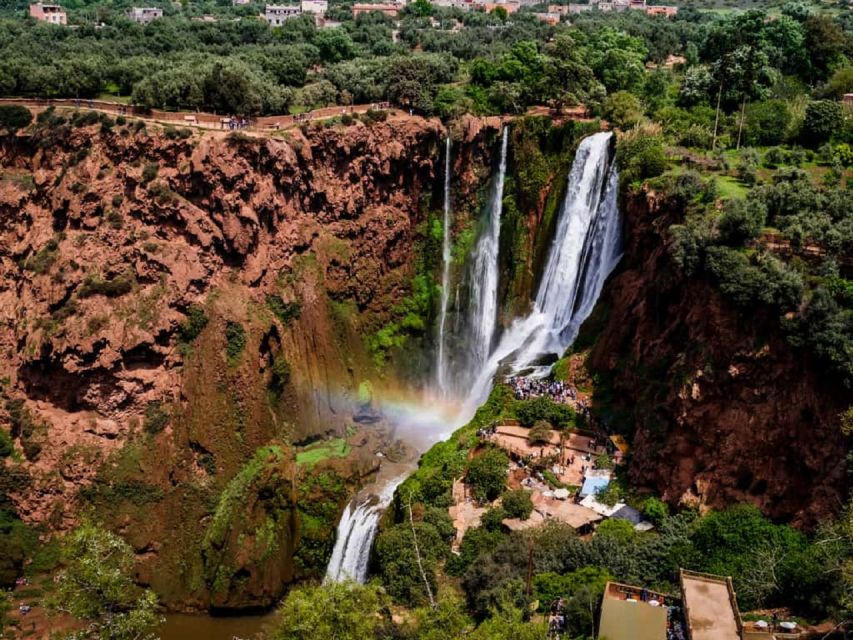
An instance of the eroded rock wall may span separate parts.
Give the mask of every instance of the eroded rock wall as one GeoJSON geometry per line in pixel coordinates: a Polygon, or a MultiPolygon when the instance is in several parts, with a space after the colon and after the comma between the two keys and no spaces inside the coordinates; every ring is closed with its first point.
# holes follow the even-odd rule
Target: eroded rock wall
{"type": "Polygon", "coordinates": [[[598,337],[588,363],[601,377],[600,401],[607,405],[606,418],[623,424],[634,436],[629,478],[636,487],[652,489],[671,503],[694,505],[704,509],[721,508],[740,501],[755,504],[772,518],[809,527],[839,511],[846,497],[846,445],[839,426],[839,414],[848,407],[850,395],[807,354],[790,346],[779,330],[779,320],[768,308],[739,309],[722,297],[711,284],[696,278],[685,278],[674,265],[667,249],[669,225],[679,222],[683,214],[654,193],[630,194],[624,207],[626,247],[622,265],[606,287],[592,321],[598,323],[598,337]]]}

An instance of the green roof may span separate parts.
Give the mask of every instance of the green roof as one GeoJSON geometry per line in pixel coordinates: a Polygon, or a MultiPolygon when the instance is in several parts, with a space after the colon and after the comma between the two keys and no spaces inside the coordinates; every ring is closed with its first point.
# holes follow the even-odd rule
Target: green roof
{"type": "Polygon", "coordinates": [[[666,640],[667,613],[664,607],[655,607],[643,602],[620,600],[605,596],[602,606],[598,640],[666,640]]]}

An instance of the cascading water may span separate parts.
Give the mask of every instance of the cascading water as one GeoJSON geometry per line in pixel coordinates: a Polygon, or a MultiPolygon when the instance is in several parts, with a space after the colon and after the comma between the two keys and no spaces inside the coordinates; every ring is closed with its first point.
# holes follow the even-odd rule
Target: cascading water
{"type": "Polygon", "coordinates": [[[489,356],[497,323],[499,267],[498,262],[499,240],[508,142],[508,127],[504,126],[502,133],[499,167],[490,205],[488,209],[487,225],[474,248],[474,258],[471,273],[471,291],[469,313],[471,324],[468,346],[470,352],[464,377],[469,378],[472,372],[478,372],[489,356]]]}
{"type": "MultiPolygon", "coordinates": [[[[598,133],[586,138],[580,143],[569,174],[566,194],[558,216],[557,231],[549,252],[548,260],[532,311],[527,317],[516,321],[504,334],[485,365],[481,368],[466,400],[466,413],[471,414],[487,397],[495,374],[502,365],[508,365],[513,374],[527,369],[547,356],[560,357],[576,336],[579,327],[591,312],[606,279],[621,257],[621,224],[617,207],[618,173],[610,150],[612,133],[598,133]]],[[[551,367],[540,367],[533,374],[546,375],[551,367]]]]}
{"type": "MultiPolygon", "coordinates": [[[[612,133],[593,134],[580,143],[569,174],[566,195],[558,215],[557,228],[532,312],[505,331],[494,350],[489,352],[496,326],[498,267],[498,244],[503,184],[506,160],[507,132],[504,128],[498,177],[487,230],[478,242],[472,284],[471,311],[480,315],[467,325],[477,327],[478,353],[484,353],[478,368],[468,368],[469,378],[476,377],[468,389],[464,407],[453,421],[433,421],[446,427],[466,423],[488,395],[494,378],[501,366],[507,366],[515,373],[530,369],[545,356],[560,356],[576,337],[579,327],[591,312],[606,279],[621,257],[621,224],[617,208],[618,174],[610,150],[612,133]]],[[[370,549],[382,514],[405,475],[386,482],[376,495],[361,493],[347,508],[338,527],[336,543],[327,570],[326,580],[338,581],[349,578],[362,582],[366,580],[370,549]]],[[[437,383],[442,393],[447,393],[449,380],[446,357],[445,330],[449,289],[450,241],[450,141],[448,137],[445,160],[444,224],[442,292],[437,369],[437,383]]],[[[545,375],[550,367],[534,368],[534,374],[545,375]]],[[[448,436],[446,432],[432,434],[438,439],[448,436]]]]}
{"type": "Polygon", "coordinates": [[[327,567],[326,581],[338,582],[348,580],[364,583],[367,577],[370,550],[378,528],[379,518],[390,503],[396,489],[405,478],[405,474],[388,482],[377,495],[369,494],[353,501],[348,505],[337,528],[337,536],[333,552],[327,567]]]}
{"type": "Polygon", "coordinates": [[[441,395],[447,395],[447,364],[445,352],[446,348],[446,338],[445,334],[449,296],[451,251],[450,220],[451,139],[448,132],[445,147],[445,154],[443,206],[442,274],[441,279],[441,290],[438,349],[436,368],[436,382],[441,395]]]}

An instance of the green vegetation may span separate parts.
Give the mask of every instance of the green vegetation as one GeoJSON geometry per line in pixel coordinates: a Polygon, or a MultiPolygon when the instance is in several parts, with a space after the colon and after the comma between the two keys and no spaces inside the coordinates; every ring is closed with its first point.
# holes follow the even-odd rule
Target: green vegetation
{"type": "Polygon", "coordinates": [[[236,366],[239,362],[246,345],[246,334],[245,330],[241,324],[233,321],[226,322],[225,335],[226,343],[225,350],[226,358],[229,366],[236,366]]]}
{"type": "Polygon", "coordinates": [[[128,293],[133,289],[134,284],[133,279],[123,275],[119,275],[111,278],[105,279],[95,275],[88,275],[78,289],[78,294],[81,299],[95,295],[102,295],[108,297],[119,297],[128,293]]]}
{"type": "Polygon", "coordinates": [[[163,431],[169,421],[170,417],[169,413],[164,407],[162,401],[151,401],[146,404],[143,422],[143,429],[147,434],[155,435],[163,431]]]}
{"type": "Polygon", "coordinates": [[[518,490],[505,491],[501,497],[501,506],[508,518],[518,518],[524,520],[528,519],[533,509],[533,504],[531,498],[530,492],[524,489],[516,489],[518,490]]]}
{"type": "Polygon", "coordinates": [[[503,491],[505,485],[509,461],[506,455],[501,449],[494,447],[489,447],[480,455],[475,457],[469,462],[466,472],[466,482],[471,488],[472,492],[478,499],[491,501],[496,499],[503,491]]]}
{"type": "Polygon", "coordinates": [[[387,598],[380,587],[374,584],[364,585],[349,583],[331,583],[320,586],[303,586],[291,590],[279,610],[278,621],[267,637],[271,640],[315,640],[319,638],[334,638],[338,640],[360,640],[376,637],[386,621],[376,614],[386,603],[387,598]]]}
{"type": "Polygon", "coordinates": [[[4,131],[8,134],[15,134],[17,131],[26,127],[32,122],[32,116],[30,112],[26,107],[15,105],[0,105],[0,130],[4,131]]]}
{"type": "Polygon", "coordinates": [[[63,550],[63,568],[57,576],[55,596],[51,600],[51,607],[66,612],[86,623],[86,630],[74,633],[74,638],[113,638],[117,640],[154,640],[153,630],[161,621],[157,611],[157,597],[152,590],[140,591],[133,582],[134,550],[121,538],[90,523],[85,523],[68,535],[63,550]]]}
{"type": "Polygon", "coordinates": [[[321,461],[329,458],[340,457],[345,457],[350,453],[351,449],[345,438],[333,438],[297,451],[296,456],[296,461],[297,465],[312,466],[321,461]]]}
{"type": "Polygon", "coordinates": [[[284,326],[289,326],[292,321],[299,318],[301,311],[301,305],[297,302],[285,302],[280,296],[267,294],[265,301],[267,306],[284,326]]]}
{"type": "Polygon", "coordinates": [[[178,332],[178,340],[184,351],[194,342],[208,324],[209,319],[203,307],[196,305],[191,305],[187,310],[187,318],[179,325],[178,332]]]}

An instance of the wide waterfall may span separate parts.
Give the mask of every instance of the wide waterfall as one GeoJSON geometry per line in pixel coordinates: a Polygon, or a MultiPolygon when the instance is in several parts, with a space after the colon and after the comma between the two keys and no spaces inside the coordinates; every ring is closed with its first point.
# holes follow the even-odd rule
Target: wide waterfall
{"type": "Polygon", "coordinates": [[[497,324],[499,271],[498,256],[501,219],[508,144],[508,127],[503,127],[499,166],[490,204],[487,211],[487,223],[476,244],[473,253],[473,260],[470,278],[470,294],[469,309],[467,315],[470,320],[470,330],[468,342],[469,354],[463,376],[469,378],[472,372],[479,372],[489,356],[497,324]]]}
{"type": "Polygon", "coordinates": [[[475,380],[466,399],[467,412],[472,413],[488,396],[495,375],[502,365],[512,374],[530,370],[533,375],[546,375],[551,367],[536,364],[561,356],[574,339],[581,325],[591,312],[606,279],[621,257],[621,223],[617,206],[618,192],[618,171],[612,157],[610,133],[598,133],[586,138],[580,143],[569,174],[566,194],[558,215],[557,228],[532,312],[527,317],[515,321],[503,335],[475,380]]]}
{"type": "MultiPolygon", "coordinates": [[[[569,174],[566,194],[558,213],[557,227],[532,311],[527,317],[516,320],[502,335],[496,347],[491,348],[497,327],[498,253],[504,177],[506,168],[507,132],[504,128],[501,147],[501,159],[486,225],[476,245],[465,326],[472,327],[470,348],[480,359],[474,367],[466,367],[469,376],[458,376],[452,389],[463,396],[464,407],[455,420],[437,422],[436,430],[446,437],[449,423],[464,424],[487,397],[496,374],[503,367],[509,373],[545,375],[551,370],[546,361],[560,357],[575,338],[581,324],[591,312],[606,279],[621,257],[621,223],[617,206],[618,174],[611,150],[611,133],[597,133],[580,142],[569,174]]],[[[370,550],[381,515],[405,476],[400,476],[376,485],[382,488],[372,493],[367,488],[348,506],[337,529],[337,539],[327,571],[327,580],[353,579],[362,582],[366,579],[370,550]]],[[[450,141],[448,137],[445,160],[444,233],[442,284],[442,307],[439,322],[439,335],[437,381],[442,392],[447,393],[451,382],[445,343],[445,328],[449,293],[450,233],[450,141]]]]}
{"type": "Polygon", "coordinates": [[[451,156],[451,139],[448,132],[445,147],[444,188],[443,199],[443,229],[441,290],[437,360],[436,365],[436,379],[438,390],[445,396],[447,392],[448,369],[446,355],[446,329],[450,282],[451,244],[450,234],[451,230],[450,217],[451,213],[450,202],[451,156]]]}

